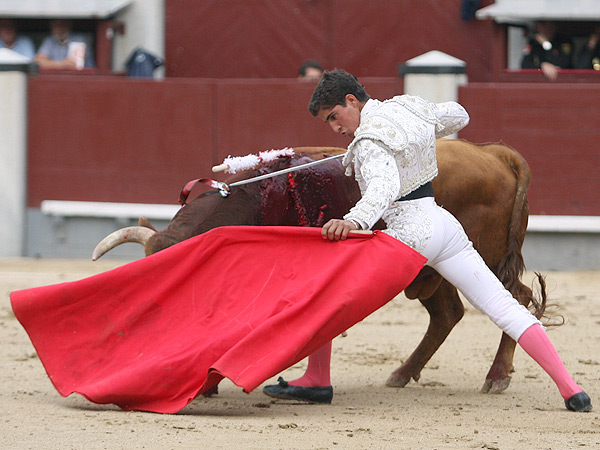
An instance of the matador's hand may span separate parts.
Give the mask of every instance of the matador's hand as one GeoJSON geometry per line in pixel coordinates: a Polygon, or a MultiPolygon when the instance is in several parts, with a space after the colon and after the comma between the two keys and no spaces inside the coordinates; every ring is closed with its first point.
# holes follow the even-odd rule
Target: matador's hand
{"type": "Polygon", "coordinates": [[[331,219],[323,226],[321,234],[324,239],[335,240],[345,240],[347,237],[349,232],[353,230],[357,230],[358,228],[353,222],[343,219],[331,219]]]}

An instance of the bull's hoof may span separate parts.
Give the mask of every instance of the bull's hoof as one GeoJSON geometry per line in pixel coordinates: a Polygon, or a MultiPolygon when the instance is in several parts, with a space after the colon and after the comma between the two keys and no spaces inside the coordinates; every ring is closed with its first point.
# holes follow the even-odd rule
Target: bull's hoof
{"type": "Polygon", "coordinates": [[[210,397],[213,395],[217,395],[218,393],[218,384],[214,386],[209,388],[201,394],[205,397],[210,397]]]}
{"type": "Polygon", "coordinates": [[[413,376],[413,377],[402,375],[398,373],[394,372],[388,377],[386,382],[386,386],[391,387],[401,388],[406,386],[409,382],[412,377],[415,381],[418,381],[420,377],[419,375],[413,376]]]}
{"type": "Polygon", "coordinates": [[[487,394],[498,394],[502,392],[508,388],[510,384],[511,378],[510,376],[506,376],[508,377],[498,380],[486,379],[481,389],[481,392],[487,394]]]}

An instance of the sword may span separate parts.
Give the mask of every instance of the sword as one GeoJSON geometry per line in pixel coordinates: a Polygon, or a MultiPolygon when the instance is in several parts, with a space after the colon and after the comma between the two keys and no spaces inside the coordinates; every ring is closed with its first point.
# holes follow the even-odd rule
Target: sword
{"type": "Polygon", "coordinates": [[[227,197],[230,192],[230,188],[274,177],[280,175],[300,170],[344,157],[347,153],[343,153],[307,163],[258,176],[235,182],[229,184],[206,178],[196,179],[189,182],[185,185],[180,194],[179,204],[184,205],[193,187],[199,182],[206,184],[211,187],[218,190],[219,194],[223,197],[227,197]]]}
{"type": "Polygon", "coordinates": [[[283,174],[304,169],[310,167],[321,164],[326,162],[344,157],[347,153],[343,153],[343,154],[332,156],[319,160],[314,161],[296,166],[266,174],[235,182],[228,185],[231,187],[242,185],[274,177],[283,174]]]}

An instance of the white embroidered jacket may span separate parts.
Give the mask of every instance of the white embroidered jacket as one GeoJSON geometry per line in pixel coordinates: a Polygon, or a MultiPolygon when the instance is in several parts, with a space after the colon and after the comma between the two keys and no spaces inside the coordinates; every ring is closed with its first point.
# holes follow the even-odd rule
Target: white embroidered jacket
{"type": "Polygon", "coordinates": [[[360,116],[360,124],[343,160],[347,175],[352,175],[352,164],[362,197],[343,219],[358,221],[363,229],[369,229],[381,218],[387,208],[398,198],[406,195],[434,178],[438,174],[436,155],[436,139],[453,134],[468,124],[469,116],[463,107],[456,102],[432,103],[416,96],[403,95],[384,101],[370,99],[365,103],[360,116]]]}

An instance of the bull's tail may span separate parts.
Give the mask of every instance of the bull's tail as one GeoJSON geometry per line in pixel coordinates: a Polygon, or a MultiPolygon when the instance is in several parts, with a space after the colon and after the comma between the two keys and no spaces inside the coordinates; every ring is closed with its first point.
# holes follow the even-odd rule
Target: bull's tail
{"type": "Polygon", "coordinates": [[[520,281],[526,266],[521,252],[528,223],[529,210],[527,192],[531,178],[531,173],[528,163],[521,154],[509,146],[500,143],[489,147],[496,155],[507,163],[515,173],[517,185],[511,218],[508,230],[507,243],[507,250],[505,256],[498,266],[496,272],[500,280],[519,302],[529,307],[532,313],[539,319],[545,316],[547,301],[546,285],[544,277],[537,272],[536,275],[539,286],[537,295],[520,281]]]}

